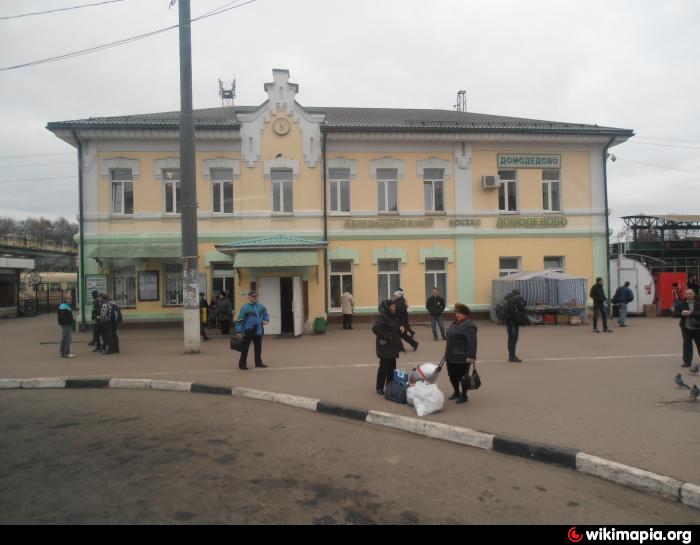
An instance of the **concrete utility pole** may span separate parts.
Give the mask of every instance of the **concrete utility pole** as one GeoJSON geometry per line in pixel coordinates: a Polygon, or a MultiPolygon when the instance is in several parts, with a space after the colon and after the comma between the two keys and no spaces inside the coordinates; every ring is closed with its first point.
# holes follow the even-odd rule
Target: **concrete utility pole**
{"type": "Polygon", "coordinates": [[[183,313],[185,353],[196,353],[200,351],[199,301],[198,294],[199,288],[196,183],[195,142],[195,130],[192,101],[191,25],[190,14],[190,0],[179,0],[180,85],[181,89],[180,138],[181,207],[182,250],[183,266],[183,313]]]}

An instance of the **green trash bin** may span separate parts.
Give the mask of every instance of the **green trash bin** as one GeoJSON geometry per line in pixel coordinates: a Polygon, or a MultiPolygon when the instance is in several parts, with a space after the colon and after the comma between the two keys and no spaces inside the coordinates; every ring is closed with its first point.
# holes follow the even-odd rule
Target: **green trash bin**
{"type": "Polygon", "coordinates": [[[326,319],[325,317],[319,317],[315,319],[314,326],[314,332],[317,333],[321,333],[325,334],[327,326],[326,319]]]}

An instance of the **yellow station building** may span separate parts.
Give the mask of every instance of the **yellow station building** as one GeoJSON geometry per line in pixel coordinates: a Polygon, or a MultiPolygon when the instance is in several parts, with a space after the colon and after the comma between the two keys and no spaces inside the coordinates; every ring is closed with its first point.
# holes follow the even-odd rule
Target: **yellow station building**
{"type": "MultiPolygon", "coordinates": [[[[413,312],[425,312],[425,300],[438,285],[450,308],[456,301],[469,305],[475,313],[489,310],[492,279],[516,272],[554,269],[589,278],[606,277],[607,262],[605,153],[634,135],[632,130],[442,110],[326,107],[306,107],[297,102],[298,85],[290,82],[288,70],[273,70],[273,82],[263,85],[267,98],[260,106],[235,106],[195,110],[200,287],[210,300],[220,290],[230,290],[239,309],[250,289],[257,289],[272,318],[267,333],[300,333],[312,330],[315,318],[340,315],[340,293],[348,288],[354,295],[357,315],[374,315],[379,301],[402,287],[413,312]]],[[[182,321],[182,281],[178,112],[51,122],[46,128],[79,150],[86,290],[108,291],[122,304],[126,322],[182,321]]]]}

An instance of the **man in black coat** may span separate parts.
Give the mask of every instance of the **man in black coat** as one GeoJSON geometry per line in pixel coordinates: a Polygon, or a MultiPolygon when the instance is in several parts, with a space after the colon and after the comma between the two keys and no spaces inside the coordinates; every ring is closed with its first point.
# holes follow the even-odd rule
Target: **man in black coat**
{"type": "Polygon", "coordinates": [[[519,328],[525,319],[525,303],[519,291],[515,289],[504,298],[505,310],[505,321],[508,337],[508,346],[509,362],[523,362],[516,355],[516,348],[519,336],[519,328]]]}
{"type": "Polygon", "coordinates": [[[400,325],[401,325],[403,330],[401,334],[401,338],[411,345],[414,351],[418,349],[419,342],[414,340],[415,333],[410,326],[408,316],[408,305],[405,299],[403,290],[399,288],[394,294],[391,299],[396,305],[396,315],[400,325]]]}
{"type": "Polygon", "coordinates": [[[379,359],[379,368],[377,372],[376,387],[377,394],[384,395],[384,389],[387,383],[393,379],[393,372],[396,368],[396,360],[399,356],[400,352],[406,352],[401,341],[401,336],[404,331],[397,318],[397,306],[394,301],[388,300],[384,300],[379,306],[379,315],[375,320],[372,330],[376,337],[376,354],[379,359]]]}
{"type": "Polygon", "coordinates": [[[439,326],[441,334],[443,340],[446,340],[445,327],[444,320],[442,316],[446,306],[444,299],[440,297],[438,288],[434,287],[432,291],[432,296],[427,299],[426,304],[426,308],[430,314],[432,331],[435,340],[438,340],[436,323],[439,326]]]}
{"type": "Polygon", "coordinates": [[[590,291],[590,296],[593,300],[593,332],[599,333],[597,326],[598,316],[600,312],[602,319],[604,332],[612,332],[612,330],[608,329],[607,320],[607,315],[605,307],[605,302],[607,299],[604,288],[604,281],[602,277],[597,277],[596,282],[590,291]]]}
{"type": "Polygon", "coordinates": [[[93,352],[100,352],[105,344],[102,332],[102,325],[100,320],[102,304],[102,300],[98,291],[94,289],[91,293],[93,300],[93,304],[91,317],[93,321],[93,337],[92,342],[88,343],[89,346],[94,346],[93,352]]]}

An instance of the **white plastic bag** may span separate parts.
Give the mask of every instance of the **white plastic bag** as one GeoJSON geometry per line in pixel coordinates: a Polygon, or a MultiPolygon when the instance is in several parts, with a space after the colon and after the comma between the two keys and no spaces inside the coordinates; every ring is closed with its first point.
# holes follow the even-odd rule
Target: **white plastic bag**
{"type": "Polygon", "coordinates": [[[412,397],[414,406],[418,416],[424,416],[438,412],[443,409],[444,401],[444,395],[436,384],[429,384],[421,382],[417,382],[415,386],[409,389],[413,390],[412,397]]]}
{"type": "Polygon", "coordinates": [[[407,389],[407,404],[410,406],[414,406],[414,394],[415,388],[413,384],[411,384],[407,389]]]}

